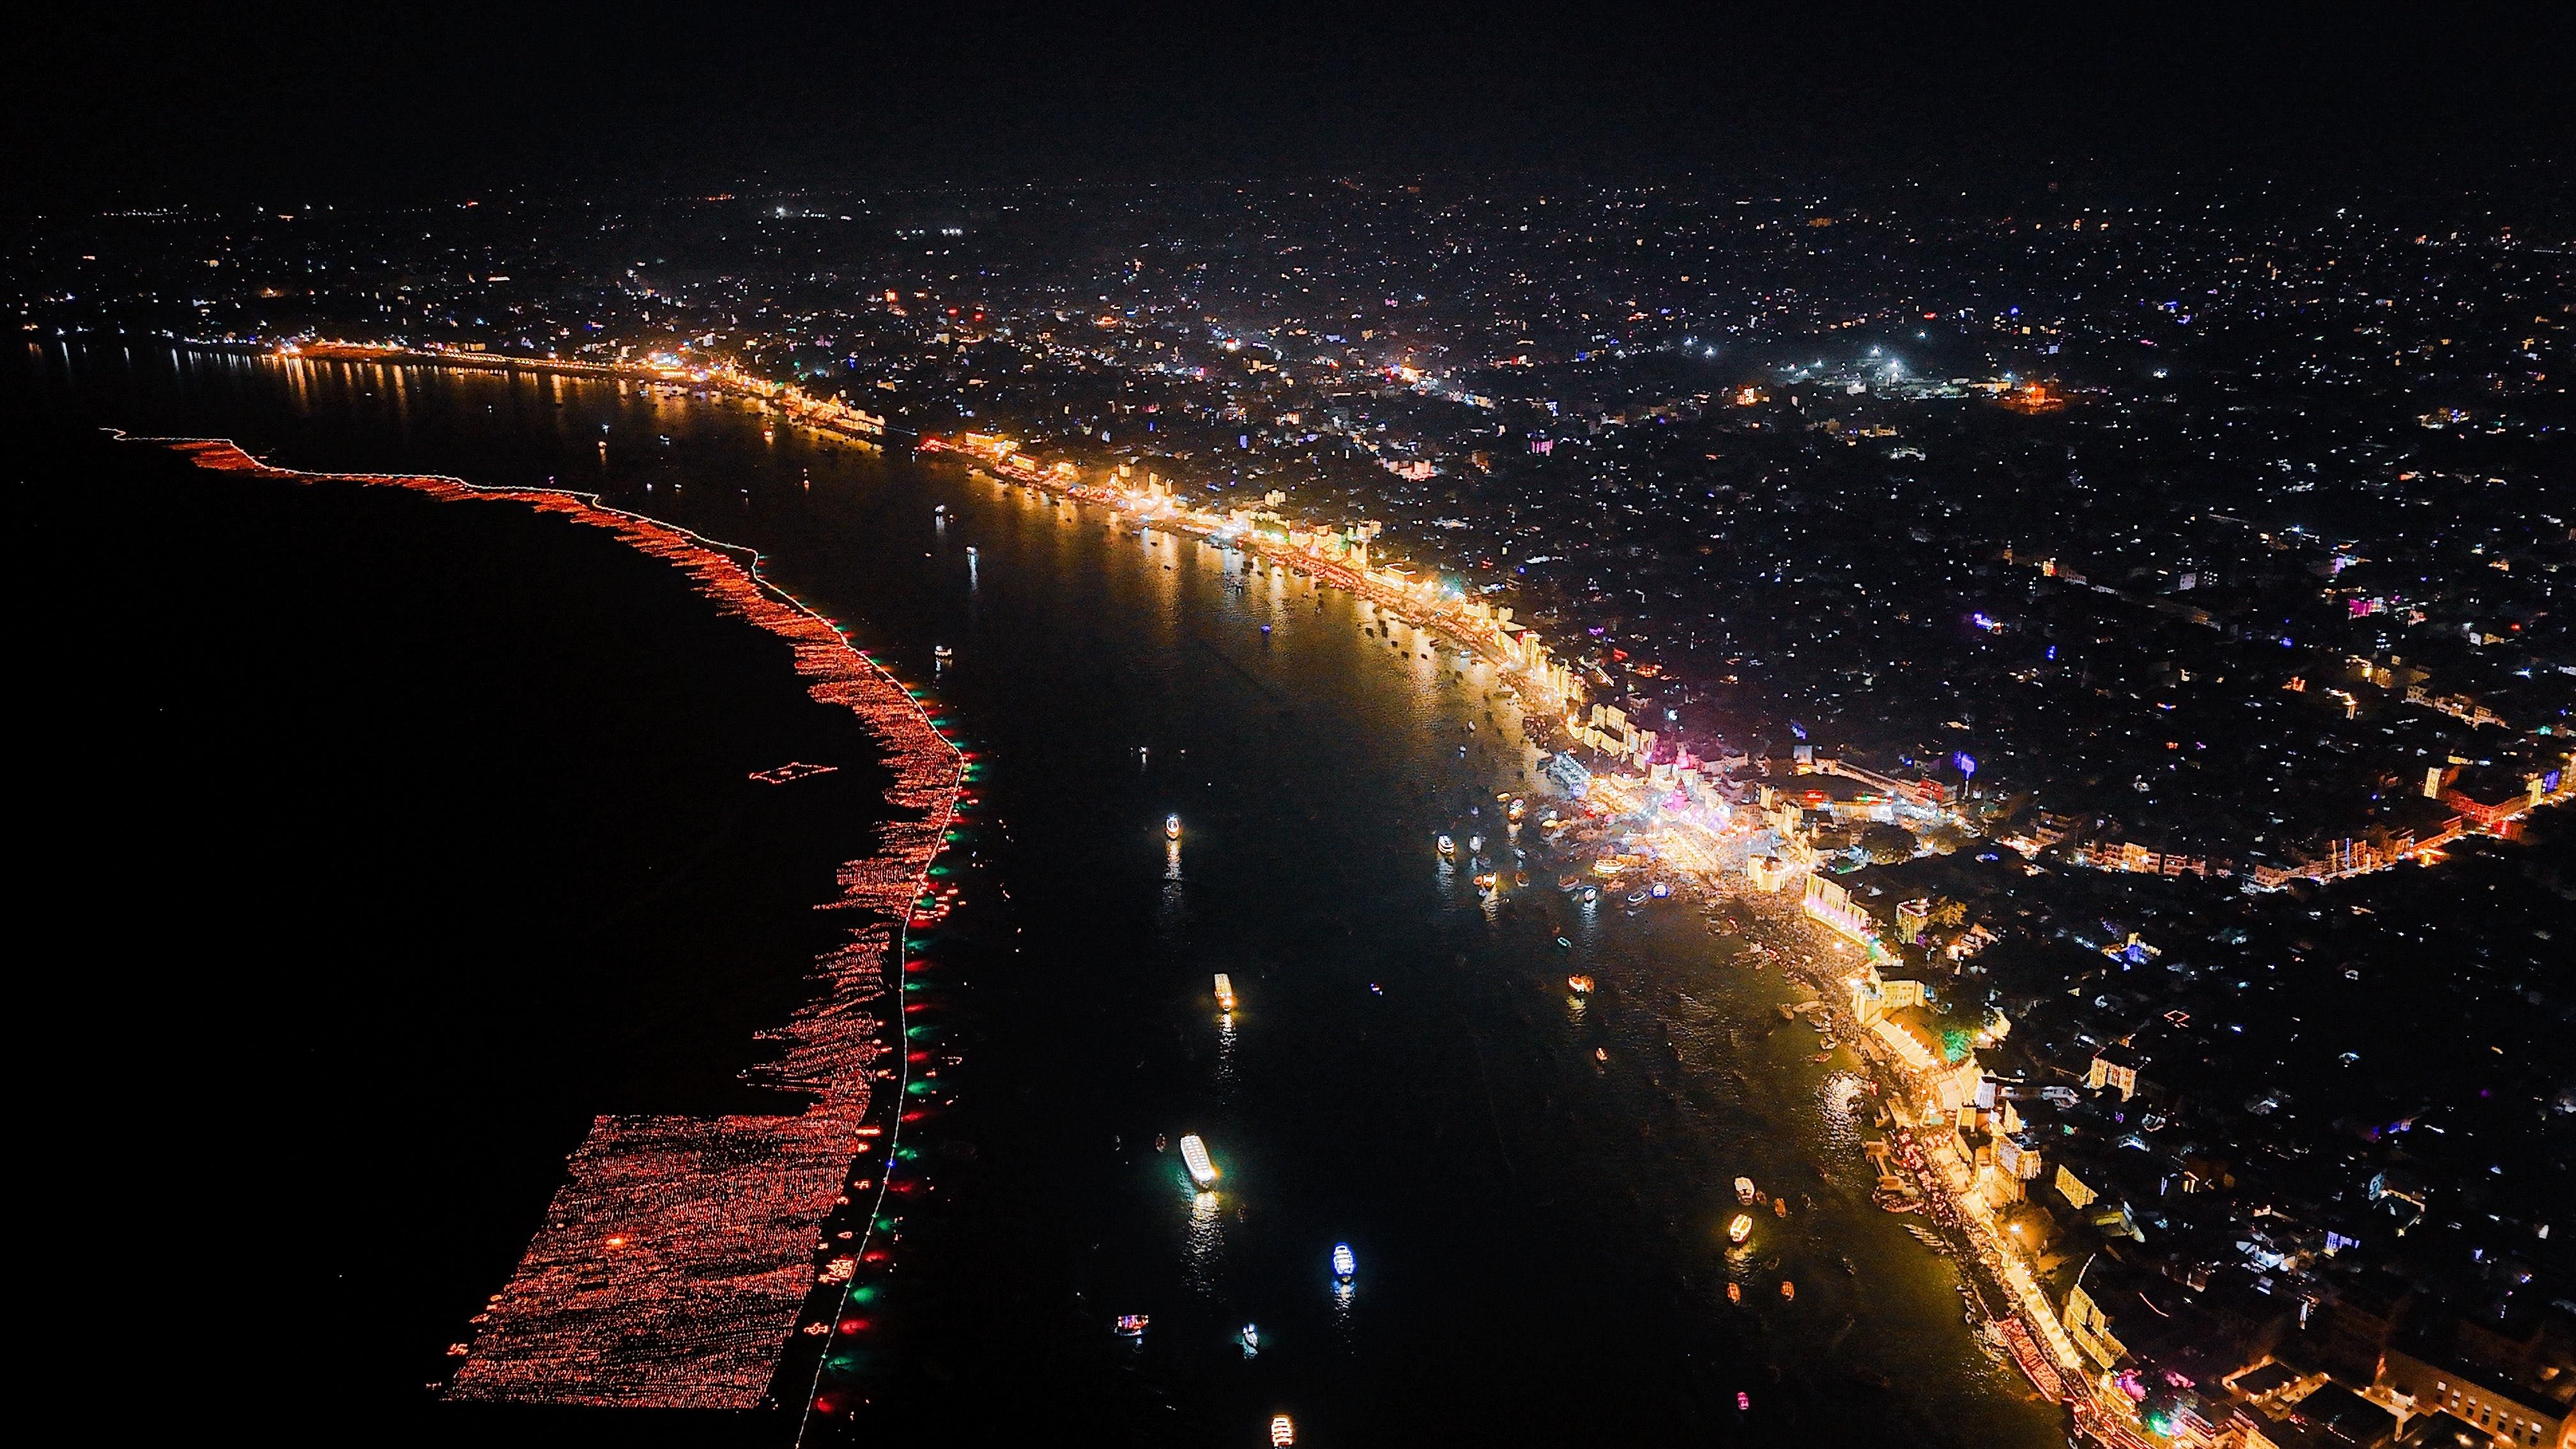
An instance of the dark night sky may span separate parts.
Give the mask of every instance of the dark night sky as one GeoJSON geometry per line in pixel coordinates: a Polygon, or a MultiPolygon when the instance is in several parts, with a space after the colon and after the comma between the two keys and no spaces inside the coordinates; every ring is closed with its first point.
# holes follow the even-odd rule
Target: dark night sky
{"type": "Polygon", "coordinates": [[[2576,7],[2173,7],[1983,6],[1968,17],[1927,5],[1202,6],[634,4],[200,6],[178,15],[63,5],[14,37],[4,178],[19,209],[111,200],[433,197],[578,178],[685,184],[756,177],[794,183],[1267,175],[1438,167],[1902,171],[1928,163],[1998,175],[2063,162],[2132,171],[2230,166],[2323,176],[2420,175],[2567,155],[2576,7]]]}

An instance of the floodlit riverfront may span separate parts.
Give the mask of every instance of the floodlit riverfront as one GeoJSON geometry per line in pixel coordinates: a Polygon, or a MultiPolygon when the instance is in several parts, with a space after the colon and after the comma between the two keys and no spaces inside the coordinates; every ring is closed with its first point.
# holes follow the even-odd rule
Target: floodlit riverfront
{"type": "MultiPolygon", "coordinates": [[[[762,551],[767,572],[917,688],[975,761],[976,814],[934,874],[941,904],[917,917],[922,967],[905,999],[913,1073],[880,1262],[862,1265],[866,1325],[823,1349],[841,1409],[823,1433],[879,1443],[908,1428],[1040,1436],[1079,1421],[1128,1442],[1255,1443],[1286,1412],[1302,1445],[1491,1442],[2058,1444],[2060,1415],[1975,1345],[1952,1265],[1872,1201],[1857,1060],[1774,1009],[1801,994],[1710,922],[1710,902],[1568,895],[1536,829],[1549,795],[1495,666],[1311,579],[935,459],[819,439],[736,401],[570,377],[96,347],[25,354],[41,412],[153,434],[227,435],[282,466],[447,473],[485,484],[558,485],[762,551]],[[1737,1176],[1788,1202],[1730,1245],[1737,1176]],[[1214,1191],[1195,1191],[1183,1137],[1203,1141],[1214,1191]],[[1497,795],[1527,795],[1530,825],[1508,827],[1497,795]]],[[[501,1288],[510,1261],[458,1263],[444,1292],[470,1302],[501,1288]]],[[[461,1322],[381,1351],[417,1359],[431,1378],[461,1322]]],[[[1810,937],[1780,903],[1752,926],[1787,951],[1810,937]]]]}

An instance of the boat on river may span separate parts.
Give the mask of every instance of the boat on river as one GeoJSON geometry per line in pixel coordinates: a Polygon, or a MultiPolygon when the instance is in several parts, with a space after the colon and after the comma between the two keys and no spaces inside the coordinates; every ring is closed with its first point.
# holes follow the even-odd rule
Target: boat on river
{"type": "Polygon", "coordinates": [[[1202,1140],[1196,1134],[1187,1134],[1180,1140],[1180,1150],[1187,1169],[1196,1186],[1203,1191],[1212,1190],[1220,1175],[1212,1162],[1202,1140]]]}
{"type": "Polygon", "coordinates": [[[1445,857],[1454,857],[1455,851],[1455,843],[1450,835],[1443,833],[1437,837],[1436,846],[1439,853],[1445,857]]]}
{"type": "Polygon", "coordinates": [[[1214,986],[1215,998],[1221,1011],[1232,1013],[1236,1006],[1236,999],[1228,974],[1220,972],[1214,974],[1214,986]]]}
{"type": "Polygon", "coordinates": [[[1740,1176],[1732,1183],[1741,1204],[1749,1206],[1755,1202],[1757,1194],[1755,1185],[1749,1177],[1740,1176]]]}
{"type": "Polygon", "coordinates": [[[1571,991],[1577,995],[1588,995],[1594,990],[1596,984],[1594,978],[1587,974],[1579,974],[1568,977],[1568,984],[1571,991]]]}
{"type": "Polygon", "coordinates": [[[1753,1226],[1753,1220],[1749,1214],[1738,1213],[1730,1222],[1727,1231],[1728,1238],[1731,1244],[1741,1245],[1747,1241],[1753,1226]]]}
{"type": "Polygon", "coordinates": [[[1349,1245],[1345,1242],[1335,1244],[1330,1259],[1333,1278],[1338,1282],[1347,1284],[1355,1279],[1355,1256],[1349,1245]]]}
{"type": "Polygon", "coordinates": [[[954,652],[952,648],[943,643],[934,647],[934,659],[943,662],[953,660],[954,652]]]}
{"type": "Polygon", "coordinates": [[[1727,1295],[1731,1303],[1740,1303],[1742,1296],[1741,1283],[1730,1282],[1727,1286],[1727,1295]]]}
{"type": "Polygon", "coordinates": [[[1181,823],[1179,817],[1175,814],[1167,816],[1164,826],[1167,839],[1176,840],[1180,838],[1182,831],[1181,823]]]}
{"type": "Polygon", "coordinates": [[[1784,1279],[1781,1284],[1781,1295],[1784,1301],[1793,1302],[1796,1297],[1794,1283],[1790,1280],[1784,1279]]]}

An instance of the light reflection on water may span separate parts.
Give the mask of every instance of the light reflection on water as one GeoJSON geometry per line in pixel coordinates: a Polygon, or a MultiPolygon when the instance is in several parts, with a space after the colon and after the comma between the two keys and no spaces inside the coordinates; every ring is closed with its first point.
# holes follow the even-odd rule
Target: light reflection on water
{"type": "Polygon", "coordinates": [[[1190,1211],[1182,1237],[1182,1258],[1186,1285],[1199,1297],[1214,1300],[1223,1296],[1225,1256],[1224,1221],[1219,1192],[1194,1192],[1190,1211]]]}
{"type": "Polygon", "coordinates": [[[1212,1075],[1218,1102],[1231,1105],[1239,1080],[1235,1062],[1235,1051],[1238,1029],[1234,1012],[1220,1011],[1216,1035],[1216,1059],[1212,1075]]]}

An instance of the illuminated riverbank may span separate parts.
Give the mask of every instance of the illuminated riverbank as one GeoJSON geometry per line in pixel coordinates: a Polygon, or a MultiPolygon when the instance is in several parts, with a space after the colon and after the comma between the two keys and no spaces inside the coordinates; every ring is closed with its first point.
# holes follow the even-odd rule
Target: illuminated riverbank
{"type": "MultiPolygon", "coordinates": [[[[1495,792],[1515,787],[1522,708],[1483,670],[1335,589],[1251,561],[905,454],[842,447],[741,406],[572,377],[559,384],[467,368],[109,356],[87,386],[161,432],[232,432],[285,464],[539,482],[561,476],[619,506],[764,549],[769,571],[972,724],[992,799],[940,870],[982,903],[943,920],[922,949],[907,1164],[846,1314],[863,1326],[819,1340],[863,1405],[851,1430],[807,1442],[1043,1435],[1022,1406],[1101,1425],[1126,1442],[1213,1442],[1286,1409],[1305,1436],[1351,1444],[1435,1441],[1464,1414],[1497,1414],[1535,1438],[1690,1444],[1734,1434],[1992,1446],[2062,1443],[2016,1382],[1969,1346],[1950,1267],[1875,1208],[1843,1098],[1850,1071],[1815,1065],[1808,1031],[1773,1015],[1782,980],[1711,939],[1680,897],[1626,908],[1544,888],[1565,867],[1532,836],[1531,887],[1486,893],[1435,858],[1435,833],[1504,841],[1495,792]],[[1160,1134],[1202,1133],[1224,1173],[1219,1211],[1203,1221],[1160,1134]],[[1743,1174],[1791,1201],[1730,1254],[1717,1206],[1743,1174]],[[1366,1277],[1343,1298],[1324,1272],[1333,1243],[1350,1242],[1366,1277]],[[1534,1241],[1548,1243],[1548,1272],[1496,1273],[1534,1241]],[[1230,970],[1239,1010],[1219,1021],[1209,969],[1230,970]],[[953,1383],[1021,1383],[1016,1399],[955,1393],[953,1383]],[[1143,1341],[1116,1339],[1112,1319],[1150,1312],[1143,1341]],[[1570,969],[1599,984],[1576,1011],[1565,994],[1570,969]],[[1168,860],[1170,815],[1183,817],[1185,870],[1168,860]],[[1257,1360],[1235,1341],[1245,1322],[1261,1325],[1257,1360]]],[[[764,803],[848,780],[854,756],[784,750],[742,762],[843,761],[843,774],[743,789],[764,803]]]]}
{"type": "Polygon", "coordinates": [[[817,1228],[848,1204],[882,1201],[897,1140],[906,1058],[887,1038],[895,1022],[886,965],[963,803],[964,757],[894,676],[850,645],[837,624],[762,578],[756,553],[574,493],[479,487],[446,476],[316,473],[269,468],[224,440],[159,441],[205,468],[306,484],[345,483],[406,488],[442,501],[507,501],[609,531],[630,547],[678,568],[717,609],[787,641],[810,696],[858,718],[893,776],[876,853],[844,864],[830,909],[854,911],[858,922],[817,963],[821,992],[776,1033],[777,1058],[744,1074],[744,1084],[808,1104],[776,1115],[602,1116],[593,1122],[518,1269],[451,1355],[461,1360],[446,1393],[461,1401],[745,1409],[762,1405],[796,1326],[834,1323],[869,1251],[869,1210],[852,1240],[815,1250],[817,1228]],[[892,1101],[880,1089],[878,1064],[894,1052],[892,1101]]]}

